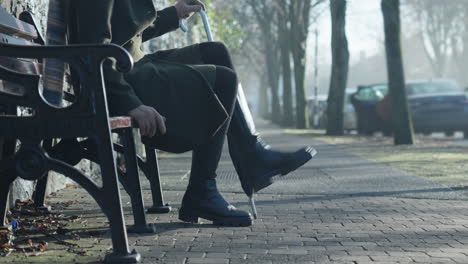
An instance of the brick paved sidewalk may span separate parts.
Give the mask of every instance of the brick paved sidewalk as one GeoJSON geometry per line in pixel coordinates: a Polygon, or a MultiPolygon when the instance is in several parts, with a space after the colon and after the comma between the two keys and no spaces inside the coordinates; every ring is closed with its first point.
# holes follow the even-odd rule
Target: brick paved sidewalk
{"type": "MultiPolygon", "coordinates": [[[[186,224],[177,220],[177,210],[166,215],[148,215],[150,222],[157,224],[158,234],[144,235],[129,235],[131,247],[142,254],[144,263],[354,263],[468,263],[468,202],[465,197],[449,189],[438,186],[424,180],[343,152],[338,146],[332,146],[304,137],[283,134],[273,127],[264,126],[262,130],[267,142],[284,149],[293,149],[306,143],[316,145],[320,155],[301,170],[286,178],[279,179],[277,183],[257,196],[260,217],[251,228],[219,228],[211,226],[209,222],[198,225],[186,224]]],[[[59,205],[65,215],[77,215],[81,217],[66,227],[74,234],[60,239],[39,234],[33,237],[33,241],[45,239],[49,242],[48,250],[41,255],[25,257],[17,253],[0,259],[0,263],[52,262],[63,263],[90,263],[100,261],[111,246],[106,221],[96,205],[82,189],[76,188],[60,192],[49,200],[59,205]]],[[[187,182],[186,172],[190,165],[190,154],[184,155],[164,155],[161,163],[166,201],[177,209],[187,182]]],[[[227,155],[220,166],[219,183],[225,197],[241,209],[249,210],[247,200],[241,190],[227,155]]],[[[131,221],[128,197],[124,197],[124,204],[129,225],[131,221]]],[[[145,188],[145,201],[150,201],[149,188],[145,188]]]]}

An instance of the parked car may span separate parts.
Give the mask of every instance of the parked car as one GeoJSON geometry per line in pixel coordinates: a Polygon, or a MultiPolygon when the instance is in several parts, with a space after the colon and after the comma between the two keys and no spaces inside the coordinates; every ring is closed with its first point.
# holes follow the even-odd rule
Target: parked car
{"type": "Polygon", "coordinates": [[[386,122],[385,118],[381,116],[377,110],[377,105],[384,99],[388,92],[388,86],[385,84],[372,84],[374,85],[362,86],[358,86],[357,90],[354,94],[350,95],[350,100],[356,112],[357,120],[357,130],[359,134],[370,135],[376,132],[381,131],[388,135],[391,131],[390,123],[386,122]]]}
{"type": "Polygon", "coordinates": [[[315,97],[313,96],[308,97],[307,101],[309,116],[309,121],[312,127],[314,127],[316,123],[317,122],[317,128],[324,128],[327,126],[326,125],[323,118],[326,114],[327,96],[325,95],[318,95],[317,99],[318,103],[318,106],[316,110],[315,107],[314,108],[315,101],[315,97]],[[317,112],[317,121],[313,119],[316,117],[315,113],[317,112]]]}
{"type": "Polygon", "coordinates": [[[444,132],[447,136],[452,136],[455,131],[463,131],[468,137],[468,100],[463,88],[454,81],[444,80],[439,80],[431,82],[409,82],[406,87],[408,95],[408,100],[411,110],[415,130],[419,132],[428,133],[439,131],[444,132]]]}
{"type": "MultiPolygon", "coordinates": [[[[416,132],[427,134],[434,132],[443,132],[449,136],[453,135],[456,131],[462,131],[468,137],[468,99],[463,88],[456,82],[452,80],[442,79],[431,80],[409,81],[406,86],[407,97],[414,128],[416,132]]],[[[366,113],[358,112],[358,126],[360,131],[369,133],[377,131],[382,131],[388,133],[391,131],[391,109],[390,98],[388,95],[388,86],[383,84],[362,87],[353,96],[359,108],[363,105],[369,106],[366,113]]]]}
{"type": "Polygon", "coordinates": [[[344,118],[343,122],[344,130],[349,133],[353,131],[353,130],[357,130],[357,115],[354,107],[351,101],[351,96],[358,90],[355,88],[349,88],[347,89],[346,89],[344,106],[343,117],[344,118]]]}
{"type": "MultiPolygon", "coordinates": [[[[350,99],[352,94],[356,93],[356,88],[348,88],[346,90],[344,106],[343,112],[344,124],[344,129],[347,133],[357,129],[357,120],[356,113],[350,99]]],[[[319,122],[319,128],[326,128],[327,118],[326,112],[327,104],[327,95],[322,95],[318,97],[319,104],[318,115],[319,119],[318,124],[319,122]]],[[[309,109],[310,117],[310,123],[314,125],[314,97],[310,97],[308,100],[309,109]]]]}

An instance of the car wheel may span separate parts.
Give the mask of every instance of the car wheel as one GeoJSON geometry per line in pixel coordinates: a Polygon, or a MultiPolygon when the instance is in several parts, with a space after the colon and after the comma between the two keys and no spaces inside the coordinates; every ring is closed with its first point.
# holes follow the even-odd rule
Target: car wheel
{"type": "Polygon", "coordinates": [[[445,136],[449,137],[453,137],[455,133],[454,131],[445,131],[445,136]]]}
{"type": "Polygon", "coordinates": [[[383,131],[383,135],[386,137],[390,137],[393,136],[393,132],[388,130],[384,130],[386,131],[383,131]]]}
{"type": "Polygon", "coordinates": [[[468,139],[468,129],[466,129],[463,131],[463,135],[464,139],[468,139]]]}

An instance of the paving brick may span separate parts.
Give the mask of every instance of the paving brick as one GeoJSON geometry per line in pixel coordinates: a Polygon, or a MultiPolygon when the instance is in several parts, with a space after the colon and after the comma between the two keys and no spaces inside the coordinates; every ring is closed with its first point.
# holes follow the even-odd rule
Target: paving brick
{"type": "Polygon", "coordinates": [[[186,263],[189,264],[227,264],[229,263],[229,259],[213,258],[188,258],[186,263]]]}
{"type": "Polygon", "coordinates": [[[268,254],[277,255],[307,255],[308,253],[308,251],[303,249],[273,249],[268,251],[268,254]]]}

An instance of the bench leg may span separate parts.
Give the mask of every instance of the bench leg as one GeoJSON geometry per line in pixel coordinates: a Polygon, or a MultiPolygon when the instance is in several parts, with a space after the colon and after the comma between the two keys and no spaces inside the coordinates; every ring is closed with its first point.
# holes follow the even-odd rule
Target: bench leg
{"type": "MultiPolygon", "coordinates": [[[[171,210],[171,206],[164,204],[164,202],[160,180],[160,175],[159,171],[157,158],[157,154],[155,150],[145,145],[147,156],[146,160],[137,155],[137,160],[139,168],[142,170],[146,178],[149,180],[152,193],[152,200],[153,204],[147,211],[147,213],[154,214],[169,213],[171,210]]],[[[118,144],[114,144],[115,149],[120,153],[124,152],[122,145],[118,144]]]]}
{"type": "Polygon", "coordinates": [[[140,260],[141,256],[134,251],[131,254],[129,251],[127,234],[125,226],[125,221],[123,213],[119,186],[117,180],[117,170],[110,137],[101,137],[96,138],[98,152],[96,159],[100,161],[102,183],[102,187],[98,186],[93,180],[88,177],[81,171],[72,165],[60,160],[52,158],[48,158],[48,164],[50,169],[64,175],[78,183],[82,187],[93,197],[106,216],[109,222],[111,234],[113,252],[105,257],[105,262],[110,263],[136,263],[140,260]]]}
{"type": "Polygon", "coordinates": [[[152,193],[153,206],[148,209],[147,213],[157,213],[155,214],[163,213],[167,213],[171,211],[172,207],[164,203],[164,201],[160,179],[160,175],[158,163],[156,150],[146,145],[145,144],[146,160],[145,164],[143,171],[147,179],[149,180],[152,193]]]}
{"type": "Polygon", "coordinates": [[[0,228],[7,228],[8,226],[6,215],[9,207],[9,200],[8,202],[10,186],[12,182],[16,179],[16,175],[14,175],[14,169],[10,168],[12,161],[6,159],[11,158],[14,153],[16,145],[16,140],[9,140],[7,141],[0,137],[0,177],[3,182],[0,186],[0,228]]]}
{"type": "Polygon", "coordinates": [[[120,173],[120,179],[124,186],[126,186],[126,190],[130,197],[131,201],[134,219],[134,226],[130,227],[127,229],[129,233],[155,233],[156,231],[154,224],[147,224],[144,206],[144,202],[142,196],[141,187],[137,163],[136,149],[133,134],[132,128],[126,128],[120,133],[124,149],[124,154],[126,169],[126,173],[120,173]]]}
{"type": "MultiPolygon", "coordinates": [[[[136,149],[133,136],[133,131],[130,129],[121,129],[116,131],[122,139],[122,145],[120,144],[114,143],[114,147],[117,152],[124,155],[126,163],[126,172],[118,168],[118,174],[119,180],[122,185],[131,198],[132,208],[135,225],[126,229],[130,233],[154,233],[155,229],[154,225],[146,223],[146,215],[144,209],[144,204],[142,196],[141,187],[137,164],[137,157],[140,164],[142,160],[136,154],[136,149]]],[[[83,149],[82,157],[96,163],[100,163],[97,157],[98,149],[94,140],[89,140],[81,142],[83,149]]]]}
{"type": "Polygon", "coordinates": [[[0,186],[0,229],[7,228],[8,228],[8,225],[6,216],[8,209],[9,204],[8,199],[9,195],[9,191],[11,183],[6,183],[6,182],[0,186]]]}
{"type": "Polygon", "coordinates": [[[45,176],[37,181],[34,194],[34,202],[36,209],[37,209],[44,212],[49,212],[51,211],[51,207],[44,204],[46,193],[46,189],[48,181],[48,174],[45,175],[45,176]]]}
{"type": "Polygon", "coordinates": [[[120,191],[117,180],[117,172],[116,163],[114,157],[112,142],[110,131],[103,129],[105,133],[101,137],[97,139],[98,145],[98,153],[100,162],[103,186],[102,187],[103,196],[102,205],[104,211],[108,218],[110,224],[113,252],[105,257],[105,263],[135,263],[139,261],[141,257],[138,253],[135,252],[129,253],[128,240],[121,201],[120,191]]]}
{"type": "MultiPolygon", "coordinates": [[[[48,184],[48,172],[44,177],[39,179],[36,184],[34,195],[34,203],[36,208],[41,211],[46,212],[50,212],[51,210],[50,206],[45,205],[44,201],[45,201],[47,182],[48,184]]],[[[52,140],[45,140],[43,144],[43,148],[47,151],[52,147],[52,140]]]]}

